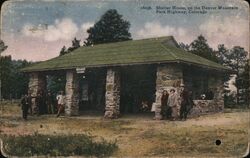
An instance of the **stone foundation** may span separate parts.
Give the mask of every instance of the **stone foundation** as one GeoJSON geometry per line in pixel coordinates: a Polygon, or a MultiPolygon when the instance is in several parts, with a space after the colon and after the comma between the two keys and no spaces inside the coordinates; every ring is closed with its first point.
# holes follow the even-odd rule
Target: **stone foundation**
{"type": "Polygon", "coordinates": [[[163,90],[168,90],[166,91],[170,92],[170,89],[174,88],[176,90],[177,94],[179,94],[180,88],[180,84],[183,83],[183,73],[181,67],[178,65],[169,64],[165,65],[159,65],[157,69],[156,80],[156,98],[155,103],[154,103],[156,107],[155,112],[155,117],[156,119],[160,119],[162,118],[161,113],[161,98],[163,90]]]}
{"type": "Polygon", "coordinates": [[[111,68],[107,70],[106,82],[105,105],[106,105],[105,110],[104,118],[118,118],[118,117],[120,113],[119,107],[120,105],[120,74],[118,69],[114,68],[111,68]]]}
{"type": "Polygon", "coordinates": [[[205,114],[214,113],[223,112],[224,106],[224,105],[219,102],[218,102],[215,100],[193,100],[195,105],[194,106],[191,110],[190,109],[189,116],[192,117],[199,116],[205,114]]]}
{"type": "Polygon", "coordinates": [[[66,74],[66,84],[65,89],[66,99],[65,110],[65,114],[69,116],[73,116],[78,115],[79,109],[79,81],[76,72],[73,70],[68,70],[66,74]]]}
{"type": "Polygon", "coordinates": [[[29,92],[33,98],[32,99],[32,109],[33,113],[37,113],[38,112],[37,109],[38,109],[36,104],[35,101],[35,97],[37,96],[38,92],[44,92],[45,94],[46,90],[46,76],[38,73],[31,73],[30,75],[28,89],[29,87],[29,92]]]}

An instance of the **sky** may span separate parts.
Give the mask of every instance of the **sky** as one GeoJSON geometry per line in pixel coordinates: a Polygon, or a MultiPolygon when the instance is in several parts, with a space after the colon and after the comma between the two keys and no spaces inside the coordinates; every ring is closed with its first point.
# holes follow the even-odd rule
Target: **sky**
{"type": "MultiPolygon", "coordinates": [[[[201,33],[208,41],[208,43],[212,48],[217,49],[218,44],[224,44],[228,48],[235,46],[240,46],[245,48],[249,52],[249,8],[247,2],[239,0],[212,0],[208,1],[198,0],[182,0],[132,1],[116,1],[112,0],[100,1],[86,1],[67,0],[69,1],[43,0],[38,1],[36,0],[12,0],[4,3],[1,10],[1,38],[9,48],[2,55],[11,55],[13,59],[25,59],[29,61],[43,61],[58,56],[61,48],[64,46],[69,47],[73,38],[81,39],[81,45],[88,35],[85,31],[90,27],[109,9],[116,9],[119,14],[123,15],[123,19],[127,20],[131,23],[130,31],[133,39],[139,39],[173,35],[178,42],[189,44],[201,33]],[[156,13],[157,7],[166,8],[175,6],[179,8],[171,11],[183,11],[181,8],[193,7],[192,8],[205,6],[207,8],[202,11],[207,11],[207,13],[190,13],[184,14],[180,13],[172,14],[156,13]],[[224,7],[224,9],[218,9],[218,5],[224,7]]],[[[158,11],[164,11],[164,9],[158,9],[158,11]]]]}

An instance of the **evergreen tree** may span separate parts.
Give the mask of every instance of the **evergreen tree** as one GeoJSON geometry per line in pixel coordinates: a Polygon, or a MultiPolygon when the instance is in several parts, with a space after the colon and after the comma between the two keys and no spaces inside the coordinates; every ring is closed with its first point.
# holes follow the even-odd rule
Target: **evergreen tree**
{"type": "Polygon", "coordinates": [[[216,52],[216,56],[219,64],[223,65],[227,67],[231,67],[229,65],[230,61],[228,55],[229,55],[229,51],[225,46],[224,44],[219,44],[218,47],[218,51],[216,52]]]}
{"type": "MultiPolygon", "coordinates": [[[[247,55],[248,53],[242,47],[238,46],[233,47],[231,50],[227,49],[223,44],[219,45],[218,46],[218,50],[216,54],[219,63],[225,66],[230,68],[236,72],[236,78],[235,85],[237,89],[236,96],[236,101],[238,105],[240,101],[240,99],[242,103],[246,103],[246,96],[248,95],[248,91],[246,87],[247,86],[249,85],[249,82],[246,82],[246,80],[249,80],[249,66],[247,63],[247,55]]],[[[233,76],[225,76],[225,80],[227,81],[233,76]]],[[[229,91],[226,91],[226,95],[230,96],[229,95],[229,91]]],[[[228,88],[228,84],[226,84],[226,88],[228,88]]]]}
{"type": "Polygon", "coordinates": [[[130,23],[122,18],[122,14],[121,16],[115,9],[111,9],[107,11],[101,16],[100,20],[95,23],[94,26],[88,29],[87,32],[89,35],[85,42],[84,42],[86,46],[88,46],[94,44],[108,43],[115,42],[130,40],[131,40],[131,34],[129,33],[130,23]]]}
{"type": "Polygon", "coordinates": [[[249,70],[250,65],[249,60],[250,62],[249,58],[244,67],[244,68],[243,72],[239,74],[238,81],[238,87],[236,87],[240,89],[239,96],[240,99],[239,102],[243,102],[242,103],[249,106],[250,96],[249,97],[250,93],[250,79],[249,77],[250,69],[249,70]]]}
{"type": "Polygon", "coordinates": [[[3,74],[2,73],[6,70],[2,67],[4,67],[4,64],[5,58],[3,58],[1,57],[1,53],[7,49],[7,47],[3,41],[1,39],[0,42],[0,71],[1,69],[0,74],[0,102],[2,98],[2,82],[3,74]]]}
{"type": "MultiPolygon", "coordinates": [[[[232,95],[232,91],[229,88],[229,83],[228,81],[235,75],[224,75],[223,82],[224,80],[224,102],[225,106],[229,107],[233,107],[231,106],[235,105],[235,97],[233,93],[232,95]]],[[[224,44],[219,44],[218,47],[218,51],[216,52],[216,56],[219,64],[223,65],[229,68],[232,68],[229,65],[230,61],[231,63],[229,56],[229,52],[230,50],[226,48],[224,44]]]]}
{"type": "Polygon", "coordinates": [[[28,75],[21,72],[20,73],[20,69],[27,66],[31,64],[32,63],[25,61],[27,60],[13,60],[12,61],[11,56],[1,56],[0,59],[0,72],[2,83],[2,97],[6,99],[10,99],[14,98],[16,99],[20,98],[23,94],[27,93],[28,89],[28,84],[29,80],[28,75]]]}
{"type": "Polygon", "coordinates": [[[232,50],[230,50],[228,57],[230,60],[229,64],[228,64],[236,73],[236,78],[235,85],[237,89],[236,96],[236,100],[238,105],[240,102],[240,98],[242,94],[243,93],[244,93],[243,87],[241,87],[242,83],[241,74],[243,73],[245,65],[247,64],[247,58],[248,52],[245,51],[244,48],[243,48],[239,46],[234,46],[232,50]]]}
{"type": "Polygon", "coordinates": [[[186,44],[182,42],[179,43],[180,48],[188,52],[190,51],[190,45],[186,44]]]}
{"type": "Polygon", "coordinates": [[[63,46],[61,50],[60,51],[59,56],[61,56],[67,54],[67,50],[66,46],[63,46]]]}
{"type": "Polygon", "coordinates": [[[76,37],[75,37],[72,42],[72,46],[67,49],[66,46],[63,46],[61,50],[60,51],[59,56],[61,56],[67,54],[80,47],[80,41],[82,40],[77,40],[76,37]]]}
{"type": "Polygon", "coordinates": [[[25,67],[31,64],[32,63],[25,60],[12,60],[11,63],[11,70],[10,79],[11,85],[7,87],[12,90],[10,91],[11,97],[17,99],[21,97],[23,94],[27,94],[28,90],[29,76],[27,74],[20,72],[20,69],[25,67]]]}
{"type": "Polygon", "coordinates": [[[0,41],[0,54],[8,48],[8,46],[6,46],[4,42],[1,40],[0,41]]]}
{"type": "Polygon", "coordinates": [[[212,48],[208,45],[207,41],[204,36],[200,35],[190,44],[190,52],[202,57],[203,57],[209,60],[216,62],[218,62],[217,58],[216,57],[215,53],[212,48]]]}
{"type": "Polygon", "coordinates": [[[68,51],[67,52],[69,53],[76,49],[80,47],[80,41],[82,40],[77,40],[75,37],[72,42],[72,46],[68,48],[68,51]]]}
{"type": "Polygon", "coordinates": [[[9,87],[11,86],[10,77],[11,79],[11,67],[12,69],[11,60],[11,56],[0,56],[0,72],[1,88],[1,96],[5,97],[7,96],[8,98],[11,90],[9,87]]]}

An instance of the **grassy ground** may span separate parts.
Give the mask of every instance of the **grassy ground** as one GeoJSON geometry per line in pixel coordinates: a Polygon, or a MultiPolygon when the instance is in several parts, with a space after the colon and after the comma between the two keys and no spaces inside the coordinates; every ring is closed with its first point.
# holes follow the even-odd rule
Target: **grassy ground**
{"type": "Polygon", "coordinates": [[[112,141],[116,140],[119,149],[111,156],[118,156],[116,157],[127,156],[193,156],[197,157],[212,156],[220,157],[225,156],[237,156],[241,157],[246,151],[250,136],[249,133],[249,110],[227,110],[223,113],[208,115],[190,119],[186,121],[158,121],[152,120],[152,115],[137,115],[125,116],[116,120],[105,120],[100,116],[94,115],[85,115],[77,117],[63,117],[57,118],[53,115],[35,116],[28,117],[28,121],[22,121],[20,107],[15,104],[11,104],[9,105],[5,105],[4,110],[0,112],[0,136],[4,134],[13,135],[21,135],[38,133],[41,134],[57,135],[66,134],[85,134],[92,135],[97,141],[103,139],[112,141]],[[216,146],[215,142],[216,140],[220,140],[221,144],[216,146]]]}

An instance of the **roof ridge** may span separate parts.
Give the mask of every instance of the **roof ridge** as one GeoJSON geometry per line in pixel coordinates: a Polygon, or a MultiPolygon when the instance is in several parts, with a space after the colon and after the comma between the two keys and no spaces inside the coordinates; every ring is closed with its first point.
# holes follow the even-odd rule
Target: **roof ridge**
{"type": "MultiPolygon", "coordinates": [[[[122,43],[131,42],[143,41],[150,40],[156,40],[161,41],[165,39],[174,38],[173,36],[162,36],[158,37],[153,37],[140,39],[136,39],[121,41],[114,42],[104,43],[94,44],[93,46],[105,45],[114,44],[122,43]]],[[[90,46],[86,46],[84,47],[88,47],[90,46]]],[[[79,47],[80,48],[83,46],[79,47]]]]}
{"type": "Polygon", "coordinates": [[[171,50],[167,49],[169,48],[166,48],[164,44],[160,43],[160,45],[166,50],[170,52],[169,53],[176,59],[174,60],[179,60],[179,58],[172,52],[171,51],[171,50]]]}

